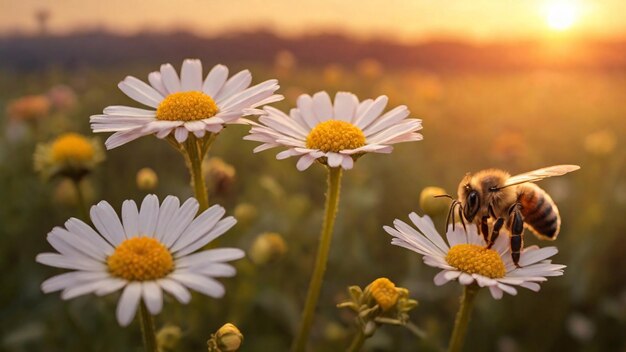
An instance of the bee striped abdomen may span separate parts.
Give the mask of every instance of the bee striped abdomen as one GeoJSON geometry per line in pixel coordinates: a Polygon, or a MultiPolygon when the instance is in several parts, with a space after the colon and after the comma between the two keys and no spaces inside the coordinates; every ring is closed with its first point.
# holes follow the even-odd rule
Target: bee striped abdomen
{"type": "Polygon", "coordinates": [[[518,187],[518,201],[522,206],[521,210],[525,223],[539,238],[552,240],[556,239],[559,232],[561,222],[558,209],[549,195],[543,189],[532,183],[526,183],[518,187]]]}

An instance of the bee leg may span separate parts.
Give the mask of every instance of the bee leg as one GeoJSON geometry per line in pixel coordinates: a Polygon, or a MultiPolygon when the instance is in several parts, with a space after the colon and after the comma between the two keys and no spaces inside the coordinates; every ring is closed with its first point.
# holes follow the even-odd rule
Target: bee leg
{"type": "Polygon", "coordinates": [[[498,218],[494,224],[492,231],[492,233],[487,247],[488,249],[492,247],[499,235],[499,232],[504,224],[504,218],[498,218]]]}
{"type": "Polygon", "coordinates": [[[511,251],[512,259],[516,267],[520,267],[518,263],[520,258],[520,254],[523,247],[523,240],[522,235],[524,223],[523,222],[523,218],[519,206],[516,206],[511,208],[510,225],[509,223],[511,234],[510,243],[511,247],[511,251]]]}
{"type": "Polygon", "coordinates": [[[489,243],[489,233],[487,219],[488,221],[488,216],[483,216],[481,220],[481,222],[480,231],[485,241],[485,243],[489,243]]]}

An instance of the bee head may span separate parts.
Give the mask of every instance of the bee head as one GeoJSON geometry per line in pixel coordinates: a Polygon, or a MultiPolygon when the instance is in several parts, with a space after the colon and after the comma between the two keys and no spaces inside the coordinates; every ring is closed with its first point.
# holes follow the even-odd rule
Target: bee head
{"type": "Polygon", "coordinates": [[[478,190],[472,189],[470,185],[466,183],[465,188],[465,197],[463,207],[463,214],[466,219],[471,223],[478,212],[480,208],[480,196],[478,190]]]}

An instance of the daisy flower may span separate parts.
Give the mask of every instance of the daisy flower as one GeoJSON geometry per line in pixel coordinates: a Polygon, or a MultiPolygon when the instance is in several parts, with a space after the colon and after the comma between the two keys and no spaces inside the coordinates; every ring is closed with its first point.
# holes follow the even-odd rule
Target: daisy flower
{"type": "Polygon", "coordinates": [[[481,287],[488,287],[494,299],[501,299],[504,292],[513,295],[517,295],[516,285],[536,292],[540,290],[540,282],[547,281],[547,277],[563,275],[564,265],[552,264],[549,258],[558,253],[557,247],[545,247],[531,246],[523,249],[519,263],[521,267],[517,269],[511,258],[508,237],[506,232],[498,237],[491,249],[487,249],[483,237],[478,235],[475,227],[469,227],[467,232],[458,226],[454,231],[450,226],[446,235],[447,243],[437,232],[432,221],[428,216],[421,217],[412,212],[409,216],[415,228],[397,218],[394,222],[394,227],[384,226],[385,231],[394,237],[391,243],[398,246],[406,248],[422,255],[425,264],[443,270],[434,277],[434,283],[439,286],[457,279],[461,285],[470,285],[474,283],[481,287]]]}
{"type": "Polygon", "coordinates": [[[104,114],[91,116],[91,127],[94,132],[115,132],[105,143],[107,149],[112,149],[144,136],[154,134],[159,138],[164,138],[172,134],[179,143],[185,142],[190,132],[200,139],[207,133],[218,133],[223,129],[224,125],[234,123],[244,115],[263,113],[255,108],[266,104],[282,100],[283,96],[274,94],[279,87],[277,80],[271,79],[251,87],[252,76],[248,70],[244,70],[228,78],[229,69],[223,65],[215,65],[203,80],[202,61],[195,59],[185,59],[182,65],[180,78],[172,65],[168,63],[161,66],[159,71],[151,72],[148,77],[149,84],[129,75],[117,86],[130,98],[153,109],[146,109],[124,106],[110,106],[104,109],[104,114]]]}
{"type": "Polygon", "coordinates": [[[337,92],[333,103],[327,92],[321,91],[311,96],[304,94],[297,99],[297,108],[292,109],[288,115],[272,107],[264,107],[266,114],[259,118],[259,123],[254,123],[250,133],[245,139],[264,143],[255,148],[254,153],[280,146],[289,148],[277,154],[277,159],[283,159],[293,156],[298,156],[297,168],[301,171],[306,169],[316,160],[333,167],[340,167],[351,170],[355,159],[368,152],[389,153],[393,150],[392,144],[411,141],[418,141],[422,139],[422,135],[416,132],[422,128],[420,119],[408,119],[409,111],[403,104],[383,114],[388,101],[387,96],[380,96],[374,100],[370,98],[360,102],[354,94],[346,92],[337,92]]]}
{"type": "Polygon", "coordinates": [[[62,290],[61,297],[66,300],[91,293],[101,296],[117,291],[122,291],[117,307],[116,316],[121,326],[128,326],[134,317],[141,300],[152,315],[158,314],[162,308],[164,291],[185,305],[191,298],[189,288],[214,298],[222,297],[225,292],[223,285],[213,278],[220,277],[231,277],[235,275],[235,268],[225,262],[242,258],[245,252],[236,248],[224,248],[198,251],[213,240],[223,234],[237,222],[233,217],[222,218],[225,213],[223,206],[215,205],[195,217],[199,204],[194,198],[190,198],[181,205],[178,198],[168,195],[160,206],[156,195],[148,195],[144,199],[139,210],[134,200],[127,200],[123,203],[121,221],[109,203],[103,201],[91,208],[90,214],[95,230],[80,220],[71,217],[65,224],[65,228],[56,227],[48,235],[47,240],[57,252],[40,254],[35,258],[38,263],[73,271],[54,276],[41,284],[44,294],[62,290]]]}
{"type": "Polygon", "coordinates": [[[38,172],[46,179],[59,175],[69,177],[76,180],[80,179],[89,173],[100,163],[105,159],[104,152],[100,142],[95,138],[88,138],[77,133],[70,132],[61,135],[51,142],[38,144],[34,156],[34,169],[38,172]]]}

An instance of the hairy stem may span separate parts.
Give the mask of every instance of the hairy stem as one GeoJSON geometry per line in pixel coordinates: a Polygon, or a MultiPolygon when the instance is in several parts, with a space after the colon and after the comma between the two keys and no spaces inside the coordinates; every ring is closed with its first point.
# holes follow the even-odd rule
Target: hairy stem
{"type": "Polygon", "coordinates": [[[450,341],[448,351],[451,352],[458,352],[462,350],[469,323],[471,312],[472,312],[476,295],[480,287],[475,284],[464,286],[464,290],[460,300],[460,306],[458,310],[452,335],[450,341]]]}
{"type": "Polygon", "coordinates": [[[340,193],[340,184],[342,173],[341,167],[329,168],[328,179],[328,189],[326,195],[325,213],[314,270],[310,282],[300,325],[298,332],[292,346],[292,351],[297,352],[304,351],[312,325],[316,306],[320,293],[329,253],[335,219],[337,213],[340,193]]]}

